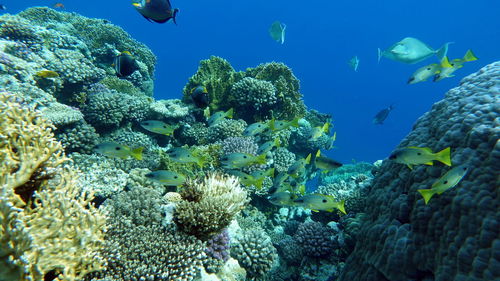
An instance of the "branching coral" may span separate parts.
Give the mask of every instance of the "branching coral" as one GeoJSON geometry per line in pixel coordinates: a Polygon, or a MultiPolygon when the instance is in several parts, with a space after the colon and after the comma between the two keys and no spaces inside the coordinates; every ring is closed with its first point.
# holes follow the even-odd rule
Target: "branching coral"
{"type": "Polygon", "coordinates": [[[234,217],[249,201],[246,191],[241,187],[237,178],[230,176],[211,174],[202,181],[191,180],[180,192],[183,200],[177,204],[174,215],[174,221],[181,231],[195,236],[201,239],[206,240],[218,234],[231,223],[234,217]]]}
{"type": "Polygon", "coordinates": [[[78,188],[76,171],[62,165],[69,160],[64,156],[62,145],[55,140],[52,132],[53,126],[37,112],[27,109],[12,95],[0,92],[0,159],[2,164],[0,168],[0,254],[0,275],[8,280],[43,280],[47,273],[55,273],[58,280],[80,280],[85,274],[100,269],[103,263],[98,253],[103,242],[103,237],[105,218],[90,202],[93,198],[92,194],[82,193],[78,188]]]}

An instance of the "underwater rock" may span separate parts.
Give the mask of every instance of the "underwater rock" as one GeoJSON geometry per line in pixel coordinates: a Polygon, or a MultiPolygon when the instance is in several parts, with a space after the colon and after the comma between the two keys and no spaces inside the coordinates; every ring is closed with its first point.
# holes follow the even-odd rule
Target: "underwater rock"
{"type": "Polygon", "coordinates": [[[444,99],[438,102],[416,122],[411,133],[400,143],[399,147],[413,146],[428,147],[434,150],[451,147],[452,165],[467,164],[472,168],[456,187],[434,197],[426,204],[417,189],[428,188],[450,168],[441,165],[418,166],[411,170],[405,166],[386,160],[379,169],[367,198],[366,217],[362,220],[355,249],[348,259],[340,280],[470,280],[496,280],[500,278],[498,251],[500,232],[499,220],[500,202],[498,196],[500,161],[499,131],[500,93],[500,62],[495,62],[464,78],[459,86],[448,91],[444,99]]]}

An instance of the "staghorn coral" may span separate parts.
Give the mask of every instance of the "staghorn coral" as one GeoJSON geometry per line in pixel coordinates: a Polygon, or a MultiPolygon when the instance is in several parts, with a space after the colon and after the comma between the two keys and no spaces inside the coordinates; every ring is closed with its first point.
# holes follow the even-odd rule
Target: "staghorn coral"
{"type": "Polygon", "coordinates": [[[269,236],[261,229],[251,229],[246,231],[239,237],[237,237],[235,243],[232,244],[231,249],[231,256],[238,260],[242,267],[246,269],[248,274],[247,278],[254,280],[262,278],[274,267],[277,265],[277,252],[273,245],[269,236]]]}
{"type": "Polygon", "coordinates": [[[199,180],[192,180],[187,183],[180,193],[184,200],[177,204],[174,215],[174,221],[180,230],[184,232],[195,236],[203,240],[207,240],[218,234],[229,225],[232,220],[249,201],[246,191],[240,187],[238,179],[234,177],[215,174],[211,174],[201,181],[199,180]]]}
{"type": "Polygon", "coordinates": [[[62,145],[55,140],[52,132],[53,126],[37,112],[26,108],[12,94],[0,93],[0,161],[0,220],[0,276],[9,280],[43,280],[47,274],[54,274],[57,280],[80,280],[85,274],[100,269],[104,263],[98,252],[103,244],[105,217],[90,203],[93,198],[92,193],[82,193],[77,184],[77,171],[67,166],[62,166],[69,160],[64,155],[62,145]]]}

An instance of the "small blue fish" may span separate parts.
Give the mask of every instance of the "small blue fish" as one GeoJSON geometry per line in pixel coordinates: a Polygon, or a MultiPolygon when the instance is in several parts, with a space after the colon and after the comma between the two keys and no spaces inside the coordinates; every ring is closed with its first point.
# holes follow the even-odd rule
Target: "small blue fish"
{"type": "Polygon", "coordinates": [[[391,104],[390,106],[378,112],[375,116],[373,120],[373,124],[378,124],[382,125],[384,121],[385,121],[389,114],[394,108],[393,104],[392,106],[391,104]]]}

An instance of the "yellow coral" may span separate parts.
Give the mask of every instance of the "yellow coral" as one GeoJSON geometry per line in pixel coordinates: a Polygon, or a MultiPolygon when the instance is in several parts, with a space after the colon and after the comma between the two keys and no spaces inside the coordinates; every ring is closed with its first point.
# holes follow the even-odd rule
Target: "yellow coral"
{"type": "Polygon", "coordinates": [[[43,280],[45,275],[50,272],[58,274],[57,280],[80,280],[85,274],[100,269],[103,263],[98,254],[103,242],[105,218],[90,202],[93,198],[93,194],[81,193],[77,186],[77,171],[63,165],[69,160],[64,154],[61,144],[54,139],[52,131],[53,126],[38,113],[23,106],[21,101],[13,95],[0,92],[0,156],[0,229],[0,276],[6,280],[43,280]]]}

